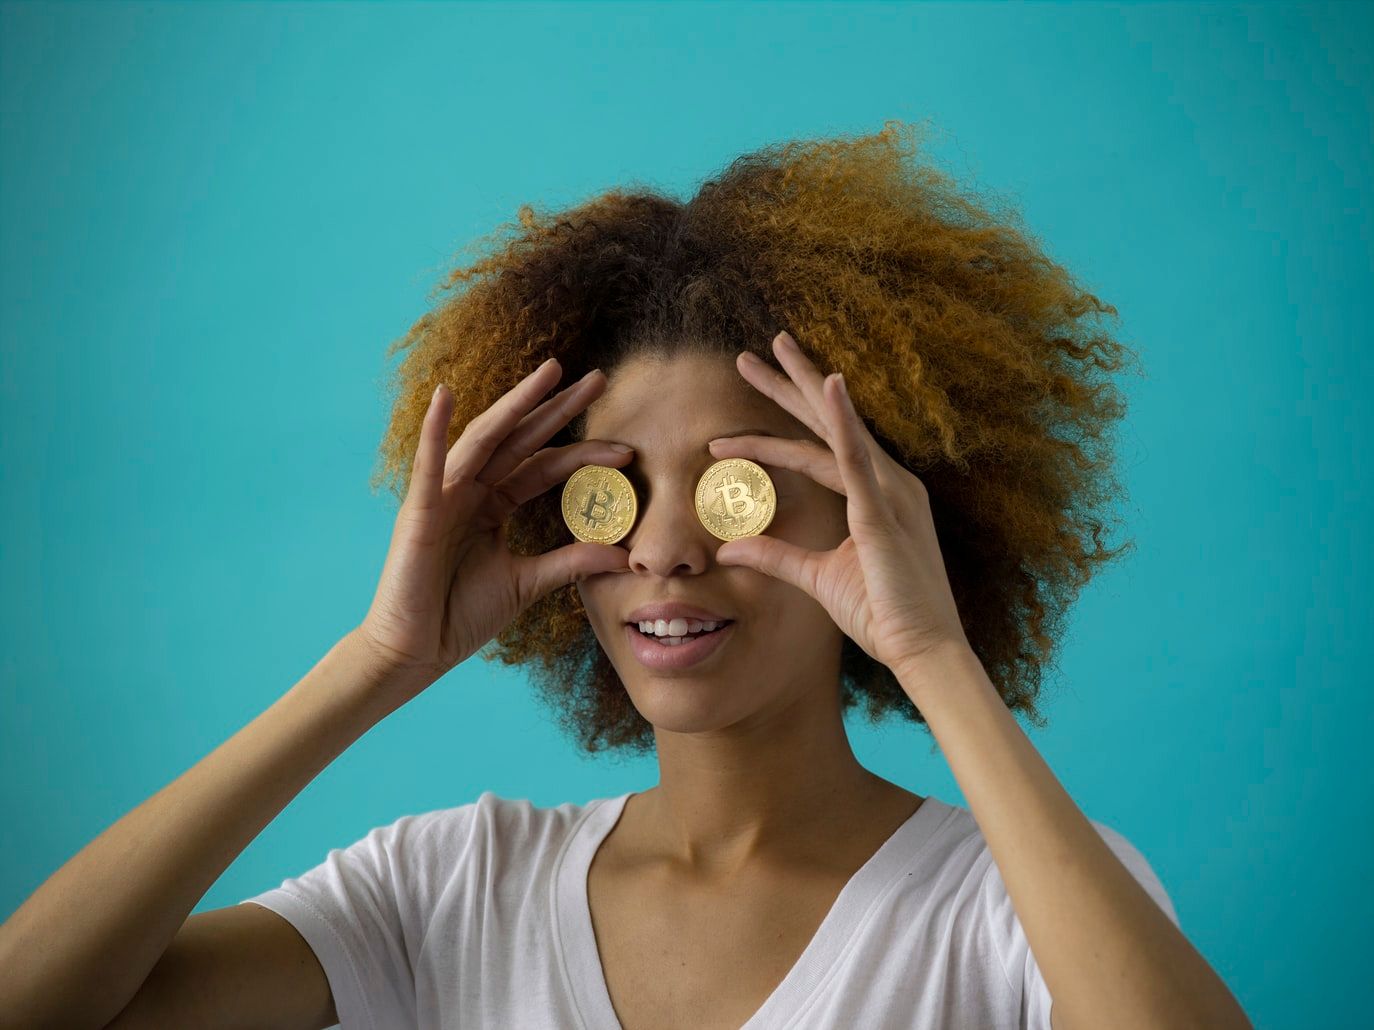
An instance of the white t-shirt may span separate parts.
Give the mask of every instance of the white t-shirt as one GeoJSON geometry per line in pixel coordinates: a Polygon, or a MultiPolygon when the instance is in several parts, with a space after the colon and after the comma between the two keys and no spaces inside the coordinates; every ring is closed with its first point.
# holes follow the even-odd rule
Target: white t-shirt
{"type": "MultiPolygon", "coordinates": [[[[332,849],[320,866],[250,899],[290,921],[314,950],[327,976],[343,1030],[441,1030],[568,1028],[572,1030],[620,1030],[601,968],[587,902],[587,874],[594,852],[615,824],[630,794],[544,808],[486,792],[470,804],[401,818],[343,849],[332,849]]],[[[1000,875],[970,810],[929,797],[848,881],[795,965],[741,1030],[861,1028],[1048,1028],[1051,999],[1000,875]]],[[[1144,856],[1118,832],[1090,819],[1103,839],[1177,926],[1173,905],[1144,856]]]]}

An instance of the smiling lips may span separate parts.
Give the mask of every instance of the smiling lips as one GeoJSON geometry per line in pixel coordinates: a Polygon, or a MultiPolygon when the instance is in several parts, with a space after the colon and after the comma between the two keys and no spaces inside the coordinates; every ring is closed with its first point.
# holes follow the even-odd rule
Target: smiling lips
{"type": "MultiPolygon", "coordinates": [[[[637,623],[627,623],[625,628],[630,648],[640,663],[650,669],[662,671],[686,668],[702,662],[720,650],[733,634],[735,622],[726,620],[719,628],[692,636],[668,638],[662,641],[656,637],[641,632],[637,623]]],[[[666,626],[671,629],[682,628],[670,622],[666,626]]]]}
{"type": "Polygon", "coordinates": [[[625,629],[631,649],[639,661],[648,668],[663,670],[687,667],[705,659],[718,650],[733,633],[734,619],[713,610],[684,602],[664,600],[643,605],[628,614],[625,629]],[[641,623],[648,631],[641,630],[641,623]]]}

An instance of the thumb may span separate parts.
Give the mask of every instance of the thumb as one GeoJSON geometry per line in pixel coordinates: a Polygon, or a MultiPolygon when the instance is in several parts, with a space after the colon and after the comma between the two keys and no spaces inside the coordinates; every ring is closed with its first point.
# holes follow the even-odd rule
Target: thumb
{"type": "Polygon", "coordinates": [[[774,537],[757,535],[725,542],[716,551],[716,561],[722,564],[746,566],[790,584],[814,596],[813,583],[815,575],[814,552],[774,537]]]}
{"type": "Polygon", "coordinates": [[[517,579],[521,586],[520,595],[532,603],[557,588],[594,574],[628,570],[627,553],[624,549],[613,545],[584,542],[575,542],[536,556],[518,556],[515,563],[517,579]]]}

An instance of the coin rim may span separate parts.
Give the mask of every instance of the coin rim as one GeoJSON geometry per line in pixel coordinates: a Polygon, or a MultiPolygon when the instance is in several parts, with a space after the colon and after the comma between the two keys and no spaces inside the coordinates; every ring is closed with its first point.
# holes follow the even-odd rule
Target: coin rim
{"type": "Polygon", "coordinates": [[[637,518],[638,510],[637,494],[632,483],[620,469],[610,466],[589,463],[578,468],[566,479],[560,498],[560,510],[565,526],[576,539],[582,542],[614,544],[625,537],[633,527],[637,518]],[[628,490],[631,503],[630,518],[623,532],[609,540],[589,539],[580,535],[569,521],[563,506],[576,477],[588,469],[604,470],[613,473],[623,481],[628,490]]]}

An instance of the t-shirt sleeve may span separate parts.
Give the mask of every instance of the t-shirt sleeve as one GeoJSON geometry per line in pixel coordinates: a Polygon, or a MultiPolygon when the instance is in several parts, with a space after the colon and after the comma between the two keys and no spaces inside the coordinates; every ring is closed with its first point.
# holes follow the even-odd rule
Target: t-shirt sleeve
{"type": "Polygon", "coordinates": [[[350,846],[330,850],[322,864],[267,891],[243,900],[270,909],[291,923],[314,951],[327,976],[342,1030],[379,1030],[416,1024],[415,962],[427,927],[430,907],[434,817],[440,813],[405,816],[387,826],[375,828],[350,846]]]}
{"type": "MultiPolygon", "coordinates": [[[[1051,996],[1010,898],[998,867],[993,861],[984,880],[982,895],[988,919],[1003,958],[1004,971],[1013,987],[1019,983],[1021,996],[1021,1026],[1029,1030],[1050,1030],[1051,996]]],[[[1159,879],[1141,852],[1122,835],[1104,824],[1089,820],[1108,846],[1176,926],[1181,925],[1172,902],[1159,879]]]]}

